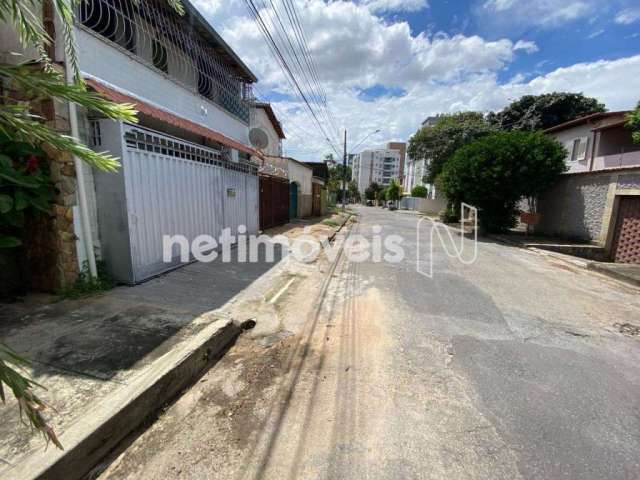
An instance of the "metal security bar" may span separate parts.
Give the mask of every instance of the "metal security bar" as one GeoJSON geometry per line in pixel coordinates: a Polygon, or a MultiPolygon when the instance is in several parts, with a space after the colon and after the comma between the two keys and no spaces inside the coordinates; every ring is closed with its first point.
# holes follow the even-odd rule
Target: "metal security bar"
{"type": "Polygon", "coordinates": [[[251,98],[251,84],[243,80],[233,68],[198,31],[193,18],[181,17],[164,3],[157,0],[85,0],[78,3],[77,14],[79,24],[131,53],[152,67],[160,71],[181,84],[207,98],[245,122],[249,121],[249,108],[245,100],[251,98]]]}
{"type": "Polygon", "coordinates": [[[205,147],[136,126],[126,125],[124,135],[125,144],[129,148],[192,161],[221,167],[230,170],[246,173],[252,175],[258,175],[258,166],[247,162],[234,162],[230,160],[230,156],[224,148],[219,150],[209,147],[205,147]]]}

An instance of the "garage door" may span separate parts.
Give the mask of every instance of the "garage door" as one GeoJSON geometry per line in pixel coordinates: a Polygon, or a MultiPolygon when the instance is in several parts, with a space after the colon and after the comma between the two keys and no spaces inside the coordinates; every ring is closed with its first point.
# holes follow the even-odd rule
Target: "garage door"
{"type": "Polygon", "coordinates": [[[613,258],[615,262],[622,263],[636,263],[640,264],[640,196],[622,196],[619,201],[614,238],[613,249],[613,258]]]}
{"type": "Polygon", "coordinates": [[[202,234],[210,235],[218,240],[224,228],[229,228],[232,235],[237,235],[239,225],[244,225],[250,235],[258,231],[258,189],[257,166],[250,164],[231,161],[219,150],[192,143],[137,126],[101,120],[97,122],[100,127],[100,148],[120,157],[122,166],[116,173],[96,172],[96,192],[102,254],[113,277],[123,283],[138,283],[182,264],[180,244],[174,242],[169,260],[164,254],[164,236],[184,235],[189,243],[202,234]]]}

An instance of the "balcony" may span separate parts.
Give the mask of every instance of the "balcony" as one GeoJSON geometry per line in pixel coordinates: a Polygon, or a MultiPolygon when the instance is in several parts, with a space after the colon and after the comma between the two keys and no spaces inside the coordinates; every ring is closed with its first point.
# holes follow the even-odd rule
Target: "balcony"
{"type": "MultiPolygon", "coordinates": [[[[245,124],[249,122],[249,107],[246,99],[250,94],[251,79],[230,59],[228,51],[215,42],[210,29],[188,7],[186,16],[181,17],[164,3],[157,0],[89,0],[77,3],[78,41],[82,72],[91,74],[91,68],[103,73],[107,66],[95,65],[108,61],[101,54],[105,49],[89,51],[85,50],[95,45],[85,32],[98,37],[107,44],[143,64],[160,76],[168,79],[223,110],[245,124]]],[[[109,68],[116,70],[109,78],[100,77],[120,87],[116,72],[123,77],[134,75],[124,69],[132,67],[124,60],[109,64],[109,68]]],[[[143,82],[132,87],[147,87],[138,68],[138,80],[143,82]]],[[[165,92],[165,99],[170,102],[170,95],[165,92]]],[[[207,107],[203,107],[200,113],[206,114],[207,107]]]]}
{"type": "Polygon", "coordinates": [[[593,166],[593,170],[597,170],[635,166],[640,166],[640,151],[633,151],[631,152],[626,152],[595,157],[593,166]]]}
{"type": "Polygon", "coordinates": [[[617,125],[601,130],[598,134],[597,146],[593,162],[592,170],[597,170],[628,167],[633,166],[640,166],[640,145],[633,142],[632,136],[630,131],[622,125],[617,125]]]}

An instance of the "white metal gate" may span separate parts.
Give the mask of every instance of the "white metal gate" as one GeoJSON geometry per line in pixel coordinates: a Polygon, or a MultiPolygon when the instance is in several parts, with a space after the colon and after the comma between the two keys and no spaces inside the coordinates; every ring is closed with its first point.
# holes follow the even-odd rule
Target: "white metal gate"
{"type": "MultiPolygon", "coordinates": [[[[173,260],[169,263],[163,262],[163,235],[184,235],[190,242],[199,235],[206,234],[218,239],[224,228],[230,228],[235,236],[239,225],[245,225],[248,233],[256,233],[258,229],[258,180],[256,166],[248,164],[233,162],[225,158],[221,151],[194,144],[135,126],[122,124],[123,147],[120,173],[123,177],[126,206],[131,267],[129,283],[136,283],[163,272],[179,264],[179,246],[173,246],[173,260]]],[[[101,240],[104,245],[104,236],[101,229],[101,240]]]]}

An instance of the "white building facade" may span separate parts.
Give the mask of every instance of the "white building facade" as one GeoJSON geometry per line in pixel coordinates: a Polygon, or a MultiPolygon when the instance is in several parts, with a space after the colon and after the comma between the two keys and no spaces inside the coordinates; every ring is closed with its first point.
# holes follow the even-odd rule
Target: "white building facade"
{"type": "MultiPolygon", "coordinates": [[[[265,135],[267,140],[267,144],[264,148],[260,147],[260,149],[264,155],[278,157],[282,156],[282,140],[286,139],[281,125],[270,104],[261,102],[256,102],[251,106],[250,117],[250,131],[255,128],[261,130],[265,135]]],[[[255,144],[254,147],[259,148],[255,144]]]]}
{"type": "Polygon", "coordinates": [[[357,183],[359,192],[364,197],[366,189],[373,183],[386,187],[394,180],[398,181],[401,175],[400,169],[401,161],[401,154],[399,150],[381,149],[365,150],[353,157],[353,164],[352,177],[357,183]]]}
{"type": "MultiPolygon", "coordinates": [[[[217,238],[224,227],[234,231],[242,224],[252,231],[258,230],[258,192],[257,165],[251,162],[251,156],[256,154],[249,141],[251,86],[257,79],[253,74],[188,0],[182,2],[186,13],[180,15],[165,3],[148,0],[115,3],[108,0],[87,0],[76,5],[73,33],[77,47],[78,67],[89,88],[111,101],[132,104],[138,112],[138,124],[110,120],[79,108],[76,115],[63,105],[55,105],[55,119],[62,132],[73,130],[72,116],[77,120],[79,138],[94,150],[108,152],[120,159],[121,166],[116,173],[102,172],[81,163],[69,176],[85,188],[67,193],[60,206],[71,214],[76,242],[74,254],[79,270],[95,256],[104,260],[111,275],[119,282],[136,283],[178,265],[180,260],[164,262],[162,252],[162,234],[182,234],[189,237],[207,232],[217,238]]],[[[60,20],[55,17],[52,59],[60,64],[66,62],[60,20]]],[[[18,45],[12,28],[0,23],[0,39],[4,45],[18,45]]],[[[37,54],[27,49],[17,62],[37,58],[37,54]]]]}

